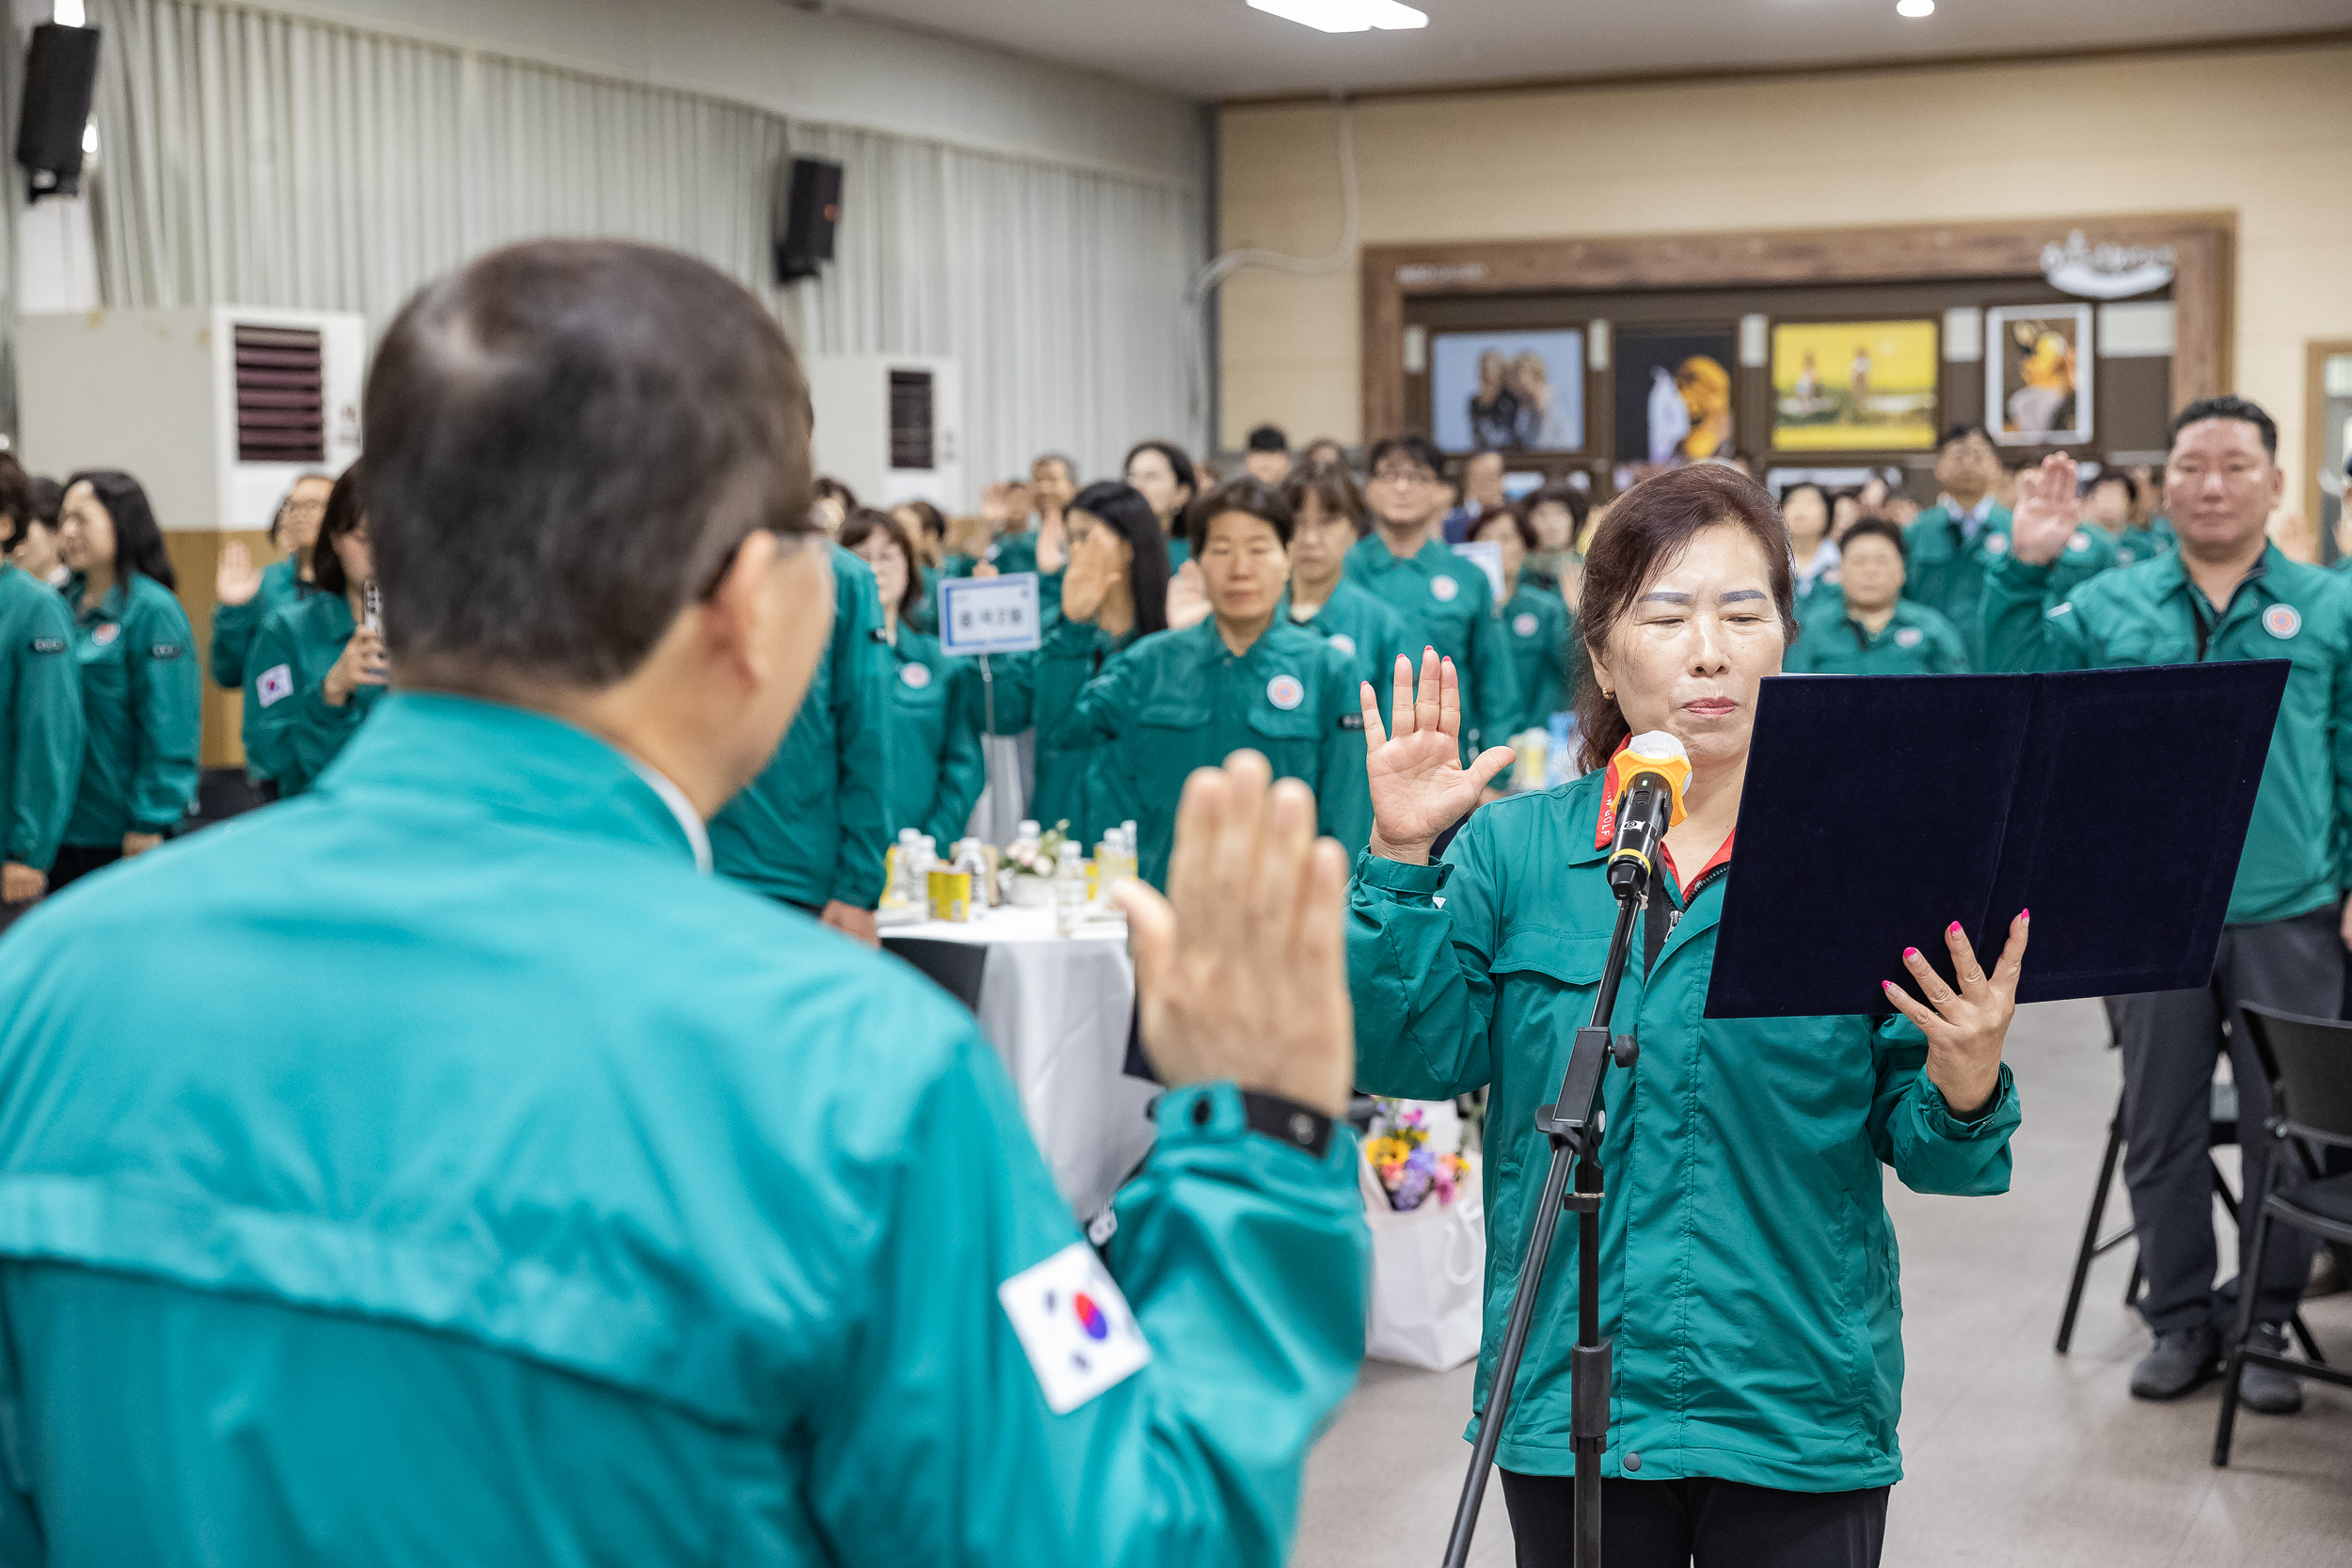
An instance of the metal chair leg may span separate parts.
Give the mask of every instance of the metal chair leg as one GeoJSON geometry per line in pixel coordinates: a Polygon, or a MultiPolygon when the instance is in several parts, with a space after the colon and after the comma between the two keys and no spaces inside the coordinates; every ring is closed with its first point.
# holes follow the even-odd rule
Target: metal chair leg
{"type": "Polygon", "coordinates": [[[2068,1354],[2090,1266],[2100,1251],[2099,1233],[2122,1144],[2122,1104],[2120,1100],[2111,1121],[2097,1183],[2074,1263],[2071,1283],[2055,1346],[2058,1354],[2068,1354]]]}
{"type": "MultiPolygon", "coordinates": [[[[2234,1421],[2240,1398],[2246,1343],[2253,1325],[2257,1290],[2242,1276],[2236,1323],[2230,1341],[2212,1461],[2214,1467],[2228,1466],[2234,1421]]],[[[2254,1232],[2252,1257],[2259,1261],[2268,1238],[2271,1216],[2258,1208],[2254,1232]]]]}

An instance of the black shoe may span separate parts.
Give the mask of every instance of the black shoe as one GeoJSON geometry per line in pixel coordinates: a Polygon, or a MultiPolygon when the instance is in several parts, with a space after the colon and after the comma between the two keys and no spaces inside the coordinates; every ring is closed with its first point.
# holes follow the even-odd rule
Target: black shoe
{"type": "MultiPolygon", "coordinates": [[[[2249,1363],[2243,1367],[2239,1395],[2244,1407],[2263,1414],[2284,1415],[2298,1413],[2304,1404],[2300,1379],[2296,1375],[2272,1368],[2249,1363]]],[[[2257,1324],[2247,1340],[2247,1348],[2275,1354],[2287,1354],[2287,1336],[2281,1324],[2257,1324]]]]}
{"type": "Polygon", "coordinates": [[[2215,1337],[2209,1328],[2201,1327],[2158,1335],[2154,1347],[2135,1368],[2129,1390],[2136,1399],[2156,1401],[2178,1399],[2200,1386],[2217,1371],[2215,1337]]]}

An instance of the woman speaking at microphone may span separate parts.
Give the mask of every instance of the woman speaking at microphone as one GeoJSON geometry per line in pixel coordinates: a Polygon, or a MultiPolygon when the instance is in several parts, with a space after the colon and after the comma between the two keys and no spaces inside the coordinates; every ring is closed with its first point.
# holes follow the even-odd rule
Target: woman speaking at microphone
{"type": "MultiPolygon", "coordinates": [[[[1634,733],[1666,731],[1689,752],[1688,816],[1671,831],[1611,1023],[1640,1039],[1636,1066],[1605,1076],[1600,1329],[1616,1345],[1602,1507],[1608,1568],[1836,1568],[1878,1562],[1889,1487],[1901,1474],[1897,1434],[1902,1361],[1894,1234],[1880,1194],[1882,1162],[1915,1191],[1966,1196],[2006,1190],[2019,1101],[2001,1055],[2027,929],[2021,911],[1990,977],[1955,925],[1947,936],[1961,989],[1946,987],[1916,951],[1888,954],[1895,1018],[1702,1019],[1759,689],[1794,636],[1788,538],[1766,491],[1730,468],[1705,465],[1645,480],[1617,501],[1591,544],[1581,600],[1580,696],[1586,767],[1598,768],[1634,733]]],[[[1501,748],[1459,767],[1454,672],[1426,656],[1414,691],[1400,659],[1391,725],[1384,732],[1372,687],[1363,688],[1374,831],[1354,879],[1349,956],[1361,1089],[1434,1100],[1490,1085],[1484,1177],[1490,1245],[1476,1408],[1483,1409],[1531,1226],[1550,1152],[1533,1117],[1557,1093],[1576,1029],[1588,1022],[1616,911],[1605,876],[1603,772],[1479,808],[1436,864],[1429,847],[1512,757],[1501,748]]],[[[1521,1566],[1566,1564],[1572,1544],[1569,1349],[1576,1337],[1576,1226],[1556,1240],[1498,1455],[1521,1566]]]]}

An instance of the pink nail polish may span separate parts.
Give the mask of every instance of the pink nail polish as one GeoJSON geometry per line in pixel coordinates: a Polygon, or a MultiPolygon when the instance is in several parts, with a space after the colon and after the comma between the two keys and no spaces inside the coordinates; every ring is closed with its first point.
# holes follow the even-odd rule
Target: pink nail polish
{"type": "Polygon", "coordinates": [[[1947,935],[1959,935],[1962,931],[1961,924],[1955,921],[1947,927],[1947,935]]]}
{"type": "Polygon", "coordinates": [[[2020,911],[2019,919],[2021,923],[2029,922],[2030,916],[2030,911],[2028,908],[2020,911]]]}
{"type": "Polygon", "coordinates": [[[1906,947],[1905,955],[1906,959],[1915,959],[1920,957],[1919,950],[1915,947],[1906,947]]]}

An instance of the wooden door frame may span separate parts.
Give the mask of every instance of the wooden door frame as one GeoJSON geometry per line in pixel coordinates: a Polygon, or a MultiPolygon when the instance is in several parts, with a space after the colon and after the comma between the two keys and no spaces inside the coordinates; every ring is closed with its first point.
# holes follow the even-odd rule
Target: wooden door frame
{"type": "Polygon", "coordinates": [[[2090,245],[2171,245],[2175,255],[2175,345],[2169,367],[2173,406],[2227,390],[2233,380],[2234,212],[2004,219],[1987,222],[1377,245],[1363,247],[1360,265],[1364,440],[1407,428],[1403,346],[1408,300],[1534,292],[1788,285],[2041,277],[2042,246],[2080,230],[2090,245]]]}
{"type": "MultiPolygon", "coordinates": [[[[2319,531],[2323,499],[2318,481],[2318,455],[2325,444],[2323,411],[2326,400],[2324,379],[2325,361],[2333,356],[2352,355],[2352,339],[2307,341],[2305,391],[2303,420],[2304,515],[2314,531],[2319,531]]],[[[2319,546],[2323,555],[2328,546],[2323,540],[2319,546]]]]}

